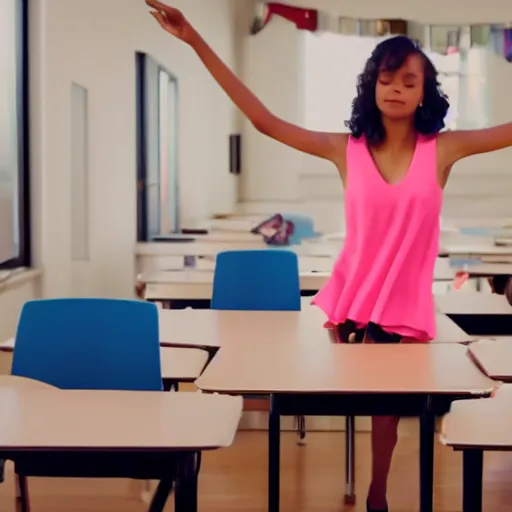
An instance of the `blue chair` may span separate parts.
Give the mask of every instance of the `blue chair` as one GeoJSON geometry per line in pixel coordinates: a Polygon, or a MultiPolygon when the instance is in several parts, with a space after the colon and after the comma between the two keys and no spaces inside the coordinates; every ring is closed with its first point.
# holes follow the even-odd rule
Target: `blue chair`
{"type": "MultiPolygon", "coordinates": [[[[247,250],[222,252],[217,254],[213,285],[211,308],[219,310],[273,311],[300,311],[301,307],[300,281],[297,255],[291,251],[266,249],[268,250],[247,250]]],[[[297,428],[300,439],[304,440],[306,433],[305,418],[301,415],[297,420],[297,428]]]]}
{"type": "Polygon", "coordinates": [[[13,355],[12,374],[38,380],[63,389],[101,389],[155,391],[162,390],[162,380],[160,362],[158,311],[154,304],[144,302],[109,299],[50,299],[26,302],[22,310],[16,336],[16,343],[13,355]]]}
{"type": "MultiPolygon", "coordinates": [[[[38,380],[63,389],[162,391],[158,312],[155,305],[147,302],[109,299],[51,299],[26,302],[22,310],[17,330],[11,374],[38,380]]],[[[169,461],[155,461],[155,468],[144,458],[135,458],[122,455],[99,460],[95,454],[82,453],[78,454],[55,454],[51,456],[38,458],[22,457],[15,459],[15,465],[19,487],[19,499],[22,511],[28,510],[27,476],[116,477],[152,479],[156,477],[162,481],[153,501],[158,500],[162,508],[172,488],[172,468],[168,467],[169,461]]]]}
{"type": "Polygon", "coordinates": [[[299,270],[297,256],[291,251],[281,250],[264,249],[256,250],[225,251],[217,254],[213,285],[211,308],[219,310],[298,311],[301,309],[299,270]]]}

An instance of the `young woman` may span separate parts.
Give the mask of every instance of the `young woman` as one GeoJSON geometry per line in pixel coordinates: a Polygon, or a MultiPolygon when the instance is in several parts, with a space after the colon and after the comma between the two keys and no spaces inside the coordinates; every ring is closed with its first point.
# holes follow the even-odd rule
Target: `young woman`
{"type": "MultiPolygon", "coordinates": [[[[432,286],[434,266],[438,251],[439,223],[443,191],[454,163],[467,156],[493,151],[512,145],[512,123],[483,130],[441,132],[449,105],[437,82],[437,73],[431,62],[414,42],[403,36],[387,39],[376,47],[358,80],[351,120],[346,123],[350,133],[325,133],[306,130],[276,117],[228,68],[189,23],[180,11],[155,0],[145,0],[154,9],[151,13],[163,29],[191,46],[213,77],[258,131],[300,151],[329,160],[336,166],[345,190],[346,212],[346,237],[343,250],[336,262],[330,279],[313,301],[325,312],[330,323],[338,327],[340,336],[346,340],[357,331],[356,339],[372,342],[430,341],[436,333],[432,286]]],[[[392,455],[397,439],[398,417],[374,417],[372,423],[373,470],[367,502],[368,511],[387,511],[386,488],[392,455]]]]}

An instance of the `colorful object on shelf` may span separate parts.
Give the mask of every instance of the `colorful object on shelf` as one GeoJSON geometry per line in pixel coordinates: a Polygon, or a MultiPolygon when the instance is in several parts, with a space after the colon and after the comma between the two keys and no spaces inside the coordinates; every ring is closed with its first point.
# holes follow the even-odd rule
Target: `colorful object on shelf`
{"type": "Polygon", "coordinates": [[[512,62],[512,29],[510,28],[506,28],[508,29],[504,29],[503,33],[504,41],[504,51],[503,49],[505,59],[509,62],[512,62]]]}
{"type": "Polygon", "coordinates": [[[250,31],[253,36],[262,31],[269,23],[273,16],[278,16],[295,24],[298,30],[304,30],[314,32],[318,31],[318,11],[314,9],[306,9],[284,4],[272,2],[264,2],[257,5],[255,16],[250,31]]]}
{"type": "Polygon", "coordinates": [[[407,35],[428,51],[449,55],[474,47],[491,47],[498,53],[504,56],[508,62],[512,62],[512,29],[509,24],[498,21],[494,23],[464,24],[438,24],[432,25],[419,23],[414,20],[357,18],[333,15],[310,8],[303,8],[276,2],[259,2],[257,6],[254,19],[250,29],[252,35],[258,34],[266,27],[273,17],[278,16],[295,24],[297,29],[313,32],[324,31],[336,33],[342,35],[350,35],[362,37],[384,37],[396,34],[403,34],[407,35]]]}

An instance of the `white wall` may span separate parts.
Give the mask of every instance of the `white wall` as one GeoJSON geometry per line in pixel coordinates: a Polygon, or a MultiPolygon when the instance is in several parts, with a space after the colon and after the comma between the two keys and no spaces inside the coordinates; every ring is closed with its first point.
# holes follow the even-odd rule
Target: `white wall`
{"type": "MultiPolygon", "coordinates": [[[[29,272],[18,275],[8,282],[0,280],[0,343],[14,336],[21,308],[26,301],[41,297],[39,273],[36,271],[29,271],[29,272]]],[[[0,375],[2,372],[1,363],[0,365],[0,375]]]]}
{"type": "MultiPolygon", "coordinates": [[[[206,217],[213,211],[231,211],[236,201],[236,178],[228,173],[228,135],[236,129],[235,110],[190,49],[164,32],[149,15],[145,2],[139,0],[32,0],[31,19],[32,110],[34,221],[36,263],[43,268],[43,291],[47,296],[82,295],[131,296],[133,284],[136,206],[135,181],[135,51],[142,51],[150,54],[178,77],[180,92],[180,132],[179,136],[181,217],[185,222],[206,217]],[[90,262],[72,264],[70,258],[70,90],[73,81],[88,88],[89,104],[90,262]]],[[[181,0],[173,4],[180,7],[225,60],[232,66],[235,58],[235,0],[196,0],[192,3],[181,0]]]]}
{"type": "MultiPolygon", "coordinates": [[[[320,230],[333,230],[342,228],[342,191],[336,172],[332,166],[308,156],[298,156],[291,151],[281,153],[278,172],[270,172],[276,165],[273,152],[267,149],[255,155],[245,153],[243,179],[245,184],[244,199],[248,202],[240,207],[244,211],[298,210],[313,214],[320,230]]],[[[301,36],[291,24],[278,20],[272,22],[261,34],[251,40],[246,55],[252,69],[243,78],[275,112],[290,121],[306,124],[301,95],[310,83],[301,73],[305,72],[302,58],[304,49],[301,36]],[[271,76],[279,79],[277,91],[270,82],[264,87],[256,83],[252,67],[257,67],[259,76],[271,76]]],[[[508,169],[512,151],[507,150],[493,154],[471,158],[456,167],[446,192],[445,215],[458,218],[512,216],[512,169],[508,169]]],[[[488,2],[461,0],[436,0],[435,4],[400,0],[377,3],[370,0],[348,3],[337,0],[317,0],[313,7],[324,8],[344,16],[377,18],[382,17],[398,17],[428,23],[461,23],[495,21],[501,19],[512,19],[512,3],[495,0],[488,2]]],[[[506,88],[512,79],[512,65],[500,57],[490,54],[483,75],[489,95],[490,124],[512,121],[512,105],[507,100],[506,88]]],[[[322,86],[323,112],[329,112],[323,123],[318,112],[314,120],[317,129],[336,129],[334,117],[339,109],[340,120],[344,115],[339,104],[329,103],[340,84],[326,79],[322,86]]],[[[350,60],[351,54],[337,54],[325,52],[324,62],[317,62],[319,68],[345,71],[352,81],[356,64],[350,60]]],[[[271,143],[257,142],[264,137],[249,128],[244,134],[246,146],[270,147],[271,143]]],[[[312,7],[312,1],[300,0],[293,3],[306,7],[312,7]]],[[[353,82],[343,89],[353,88],[353,82]]]]}
{"type": "MultiPolygon", "coordinates": [[[[180,125],[179,144],[181,199],[181,217],[185,222],[207,217],[214,211],[233,211],[237,195],[237,178],[229,174],[228,135],[239,131],[239,121],[235,109],[211,78],[190,49],[161,30],[150,16],[143,0],[30,0],[31,132],[34,253],[34,264],[43,270],[41,294],[45,296],[99,296],[132,297],[134,280],[134,247],[136,239],[135,51],[142,51],[150,54],[178,77],[180,90],[180,125]],[[70,164],[71,85],[73,81],[87,88],[89,104],[89,180],[90,216],[89,220],[90,260],[85,262],[71,262],[71,187],[70,164]]],[[[234,21],[239,15],[239,0],[176,0],[172,4],[181,8],[226,62],[233,66],[240,57],[236,42],[239,36],[234,21]]],[[[19,310],[24,301],[40,295],[28,286],[0,291],[0,339],[13,334],[19,310]]]]}
{"type": "MultiPolygon", "coordinates": [[[[301,107],[301,83],[298,79],[301,73],[301,49],[302,34],[296,30],[295,26],[277,17],[256,37],[246,35],[243,41],[243,60],[241,77],[254,93],[276,114],[292,123],[300,123],[302,118],[301,107]]],[[[298,193],[298,183],[294,180],[288,180],[291,171],[300,165],[301,156],[298,152],[259,134],[248,121],[244,118],[242,131],[243,139],[243,159],[241,200],[295,200],[298,193]]]]}

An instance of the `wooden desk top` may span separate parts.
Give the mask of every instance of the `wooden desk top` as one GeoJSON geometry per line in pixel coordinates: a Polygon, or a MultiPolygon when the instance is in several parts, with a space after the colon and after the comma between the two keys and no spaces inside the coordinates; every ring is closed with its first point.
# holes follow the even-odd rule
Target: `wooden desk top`
{"type": "Polygon", "coordinates": [[[463,271],[466,272],[471,276],[476,277],[488,277],[500,275],[512,275],[512,264],[504,263],[486,263],[480,264],[470,265],[463,271]]]}
{"type": "Polygon", "coordinates": [[[511,427],[512,421],[512,390],[510,385],[504,385],[498,390],[493,398],[455,401],[451,406],[450,412],[443,418],[440,438],[443,444],[461,449],[466,448],[479,448],[487,450],[512,450],[512,431],[511,427]]]}
{"type": "Polygon", "coordinates": [[[431,343],[452,343],[450,342],[465,343],[471,341],[471,337],[452,320],[444,314],[438,312],[436,314],[437,336],[431,343]]]}
{"type": "Polygon", "coordinates": [[[182,382],[194,382],[201,374],[208,361],[209,355],[207,351],[196,348],[187,348],[161,347],[160,352],[162,378],[182,382]]]}
{"type": "Polygon", "coordinates": [[[311,344],[330,343],[329,333],[323,326],[326,317],[317,307],[307,306],[299,312],[269,311],[233,311],[199,310],[188,309],[182,310],[159,310],[160,330],[160,338],[163,345],[174,346],[211,348],[216,348],[233,344],[275,344],[290,343],[295,344],[306,343],[311,344]]]}
{"type": "MultiPolygon", "coordinates": [[[[205,284],[212,285],[214,278],[214,270],[209,269],[205,270],[199,270],[177,270],[157,271],[145,272],[140,277],[140,281],[149,285],[178,284],[205,284]]],[[[314,269],[310,269],[300,272],[301,283],[305,283],[309,277],[310,280],[312,277],[321,278],[325,281],[330,275],[330,271],[323,271],[314,269]]],[[[327,260],[330,264],[331,260],[327,260]]]]}
{"type": "Polygon", "coordinates": [[[17,376],[9,375],[0,375],[0,389],[34,389],[38,390],[43,389],[56,389],[52,385],[39,381],[27,378],[17,376]]]}
{"type": "Polygon", "coordinates": [[[497,236],[495,239],[495,244],[498,246],[512,246],[512,238],[510,235],[507,235],[503,236],[497,236]]]}
{"type": "MultiPolygon", "coordinates": [[[[187,299],[210,300],[213,292],[213,280],[214,274],[213,270],[181,270],[177,271],[159,271],[147,272],[141,276],[141,282],[146,283],[144,293],[144,299],[152,301],[178,299],[187,299]]],[[[300,273],[300,286],[301,290],[310,290],[315,291],[320,289],[325,283],[330,276],[330,272],[319,272],[308,271],[300,273]]]]}
{"type": "Polygon", "coordinates": [[[512,315],[512,308],[508,303],[504,296],[482,292],[452,292],[440,295],[436,295],[435,300],[436,306],[438,311],[447,315],[512,315]]]}
{"type": "Polygon", "coordinates": [[[336,257],[339,253],[341,244],[337,243],[321,243],[297,245],[280,248],[270,248],[261,238],[259,241],[249,242],[232,241],[214,242],[201,241],[173,242],[153,242],[137,243],[135,250],[136,256],[214,256],[223,251],[234,250],[255,249],[288,250],[300,256],[336,257]]]}
{"type": "Polygon", "coordinates": [[[512,247],[508,246],[496,246],[491,243],[487,244],[471,244],[443,243],[442,247],[439,251],[440,256],[445,254],[450,256],[467,255],[477,256],[492,255],[512,255],[512,247]]]}
{"type": "MultiPolygon", "coordinates": [[[[329,332],[323,326],[326,320],[324,314],[319,308],[310,305],[311,297],[303,297],[302,302],[302,312],[278,312],[195,310],[191,309],[181,310],[159,310],[161,344],[165,346],[206,348],[213,349],[230,344],[251,343],[304,343],[313,344],[331,342],[329,332]]],[[[438,313],[436,319],[438,333],[434,343],[462,343],[471,341],[470,336],[461,329],[458,325],[445,315],[438,313]]]]}
{"type": "Polygon", "coordinates": [[[242,242],[232,241],[216,242],[198,241],[176,242],[151,242],[137,243],[135,249],[136,256],[192,256],[215,256],[220,252],[232,250],[257,249],[263,249],[268,248],[261,238],[253,242],[242,242]]]}
{"type": "Polygon", "coordinates": [[[196,383],[199,388],[212,392],[250,394],[295,393],[334,394],[353,393],[412,394],[419,393],[480,395],[490,393],[496,385],[473,364],[466,352],[467,348],[457,343],[447,344],[308,344],[296,345],[283,343],[274,345],[272,349],[256,344],[240,344],[223,347],[208,366],[196,383]]]}
{"type": "MultiPolygon", "coordinates": [[[[209,356],[208,352],[199,348],[183,348],[162,346],[160,350],[161,366],[162,378],[182,382],[193,382],[202,372],[208,360],[209,356]]],[[[12,352],[14,348],[14,339],[12,339],[0,345],[0,351],[8,352],[12,352]]],[[[0,386],[1,384],[1,375],[0,377],[0,386]]]]}
{"type": "Polygon", "coordinates": [[[512,339],[502,338],[500,339],[489,339],[479,340],[471,344],[468,349],[475,362],[484,372],[487,376],[495,380],[506,381],[512,381],[512,339]]]}
{"type": "Polygon", "coordinates": [[[121,450],[126,451],[165,451],[195,449],[213,449],[230,445],[234,438],[242,412],[242,398],[197,393],[134,392],[130,391],[107,391],[35,390],[0,387],[0,450],[76,450],[89,449],[111,451],[121,450]]]}

